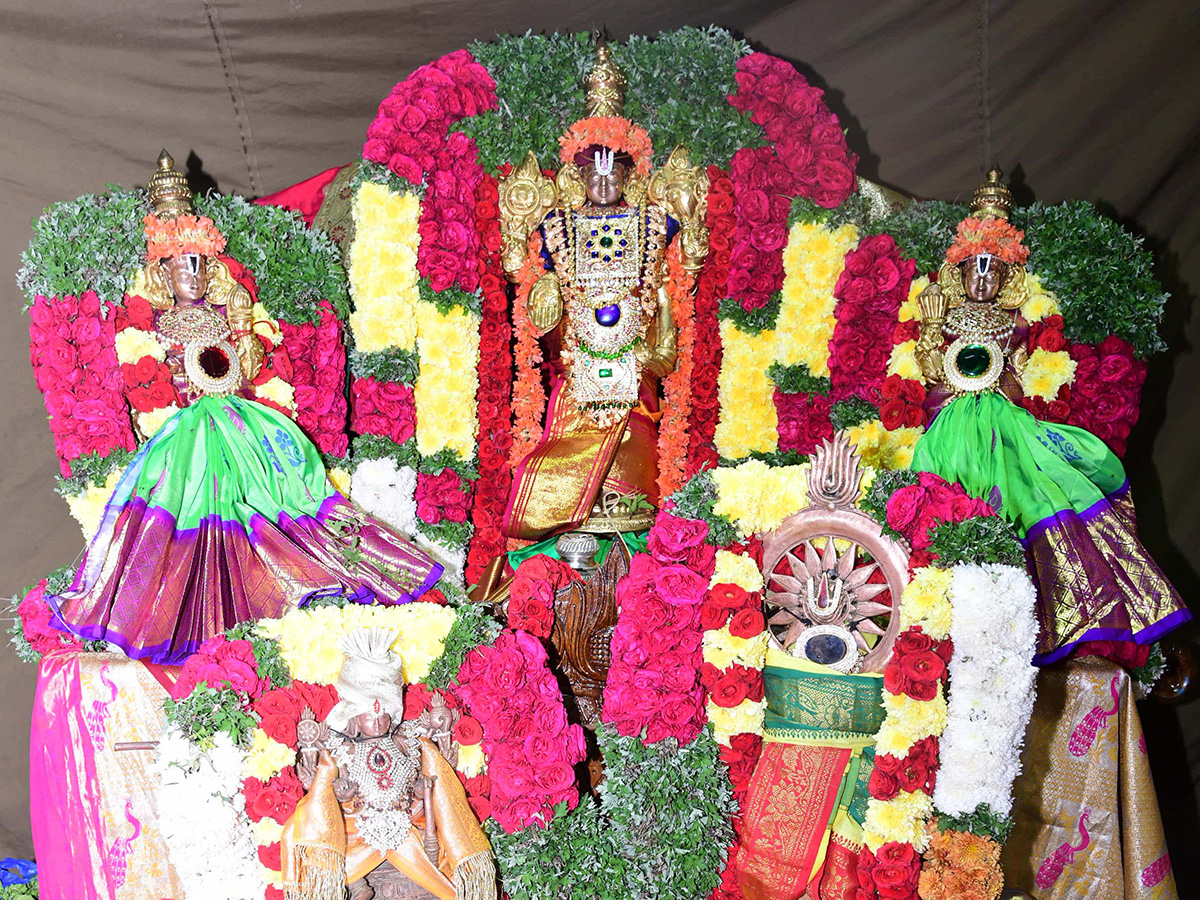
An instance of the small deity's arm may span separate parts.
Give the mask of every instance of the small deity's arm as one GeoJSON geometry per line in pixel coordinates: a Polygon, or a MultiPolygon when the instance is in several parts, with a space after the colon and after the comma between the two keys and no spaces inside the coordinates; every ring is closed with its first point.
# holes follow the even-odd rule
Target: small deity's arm
{"type": "Polygon", "coordinates": [[[918,298],[918,303],[921,315],[918,338],[914,354],[927,383],[939,383],[944,380],[942,345],[945,339],[943,331],[947,310],[947,300],[940,288],[935,284],[931,284],[922,291],[918,298]]]}
{"type": "Polygon", "coordinates": [[[248,291],[239,284],[230,293],[226,308],[226,314],[232,332],[231,340],[238,355],[243,377],[247,381],[253,380],[258,374],[264,362],[265,350],[261,341],[253,329],[252,299],[248,291]]]}
{"type": "Polygon", "coordinates": [[[563,315],[562,289],[557,274],[550,272],[541,277],[531,288],[527,304],[530,323],[539,334],[544,334],[556,327],[563,315]]]}
{"type": "Polygon", "coordinates": [[[660,378],[665,377],[675,370],[677,359],[677,339],[670,299],[665,288],[660,286],[657,291],[657,307],[655,316],[648,329],[645,340],[635,349],[635,354],[645,370],[660,378]]]}

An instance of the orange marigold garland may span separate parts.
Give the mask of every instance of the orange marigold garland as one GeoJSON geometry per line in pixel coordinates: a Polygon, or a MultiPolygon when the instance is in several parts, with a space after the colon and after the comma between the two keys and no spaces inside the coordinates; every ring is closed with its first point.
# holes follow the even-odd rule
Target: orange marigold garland
{"type": "Polygon", "coordinates": [[[984,253],[991,254],[1007,264],[1024,264],[1029,257],[1029,250],[1022,243],[1024,231],[1018,229],[1006,220],[994,217],[979,218],[969,217],[958,224],[956,239],[946,254],[947,262],[954,266],[964,260],[984,253]]]}
{"type": "Polygon", "coordinates": [[[212,219],[203,216],[183,215],[164,220],[151,213],[144,218],[144,234],[147,240],[147,259],[151,262],[193,253],[208,257],[219,255],[226,245],[226,239],[216,227],[212,219]]]}
{"type": "Polygon", "coordinates": [[[920,875],[918,893],[921,900],[995,900],[1003,886],[1003,876],[1000,865],[1000,845],[988,836],[953,830],[940,831],[934,821],[928,825],[930,840],[920,875]]]}
{"type": "Polygon", "coordinates": [[[534,283],[545,273],[541,255],[542,241],[540,232],[535,231],[530,239],[526,259],[519,272],[513,307],[514,350],[516,374],[513,392],[514,423],[512,445],[509,458],[514,469],[536,446],[543,430],[541,424],[547,401],[542,381],[541,365],[543,358],[537,335],[530,321],[528,311],[528,299],[534,283]]]}
{"type": "Polygon", "coordinates": [[[644,176],[650,173],[653,154],[653,147],[647,131],[625,118],[616,116],[586,118],[575,122],[559,140],[561,149],[560,158],[563,163],[573,162],[576,154],[594,145],[598,145],[617,151],[623,151],[632,157],[637,173],[644,176]]]}
{"type": "Polygon", "coordinates": [[[680,257],[679,245],[677,239],[668,249],[666,256],[668,271],[666,286],[677,331],[677,368],[663,380],[664,397],[663,414],[659,424],[658,451],[659,468],[658,481],[659,496],[667,497],[682,487],[687,478],[688,424],[691,408],[691,385],[695,336],[694,302],[692,292],[695,276],[684,269],[680,257]]]}

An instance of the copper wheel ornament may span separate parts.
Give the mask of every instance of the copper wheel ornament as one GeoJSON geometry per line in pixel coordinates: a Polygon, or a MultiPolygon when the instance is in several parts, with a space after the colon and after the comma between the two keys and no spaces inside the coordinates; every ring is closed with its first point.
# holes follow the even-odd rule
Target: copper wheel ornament
{"type": "Polygon", "coordinates": [[[843,672],[882,672],[899,630],[899,601],[908,579],[908,548],[885,535],[875,521],[855,508],[861,482],[858,454],[843,431],[814,451],[809,476],[809,506],[785,520],[777,529],[764,537],[763,573],[765,582],[764,610],[771,644],[796,657],[819,663],[843,672]]]}

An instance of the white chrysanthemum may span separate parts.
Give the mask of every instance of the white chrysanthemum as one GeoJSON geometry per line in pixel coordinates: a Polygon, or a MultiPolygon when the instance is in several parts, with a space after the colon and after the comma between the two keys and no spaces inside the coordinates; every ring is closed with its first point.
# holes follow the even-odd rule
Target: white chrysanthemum
{"type": "Polygon", "coordinates": [[[417,480],[416,470],[410,467],[398,467],[394,460],[387,458],[362,461],[354,471],[351,483],[351,500],[365,512],[381,521],[400,534],[411,538],[416,530],[416,505],[415,496],[417,480]]]}
{"type": "Polygon", "coordinates": [[[963,815],[984,804],[1000,815],[1008,815],[1012,805],[1012,785],[1020,770],[1019,755],[1034,700],[1034,668],[1031,664],[1036,642],[1035,589],[1025,570],[1011,566],[963,564],[953,568],[949,596],[952,608],[951,636],[955,648],[950,664],[950,693],[947,724],[940,743],[940,770],[934,797],[938,809],[952,815],[963,815]]]}
{"type": "Polygon", "coordinates": [[[457,547],[449,547],[422,534],[418,531],[414,536],[414,542],[444,567],[444,572],[441,579],[449,581],[461,588],[465,588],[465,579],[464,574],[467,550],[465,546],[457,547]]]}

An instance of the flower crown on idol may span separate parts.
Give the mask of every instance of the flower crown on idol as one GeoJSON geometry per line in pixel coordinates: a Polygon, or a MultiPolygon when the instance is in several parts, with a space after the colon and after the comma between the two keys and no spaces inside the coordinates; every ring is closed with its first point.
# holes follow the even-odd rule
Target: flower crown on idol
{"type": "Polygon", "coordinates": [[[191,254],[214,257],[226,247],[226,240],[211,218],[196,215],[191,202],[191,192],[184,175],[174,170],[172,158],[164,148],[158,159],[158,169],[150,180],[146,191],[154,211],[144,218],[144,232],[147,242],[147,257],[150,262],[191,254]]]}
{"type": "Polygon", "coordinates": [[[1000,179],[1002,174],[997,167],[987,172],[987,181],[974,192],[971,208],[972,216],[959,223],[955,240],[947,252],[946,259],[950,265],[956,265],[967,259],[986,254],[1010,265],[1022,265],[1028,260],[1029,250],[1021,243],[1025,233],[1007,221],[1012,208],[1012,194],[1000,179]]]}
{"type": "MultiPolygon", "coordinates": [[[[593,161],[593,154],[603,148],[614,152],[619,162],[627,162],[641,175],[649,175],[653,154],[653,147],[647,131],[622,116],[626,80],[611,58],[608,46],[601,42],[596,49],[597,61],[586,79],[587,101],[587,117],[576,121],[560,139],[560,160],[564,163],[574,162],[582,166],[593,161]]],[[[608,166],[606,158],[594,160],[599,164],[608,166]]]]}

